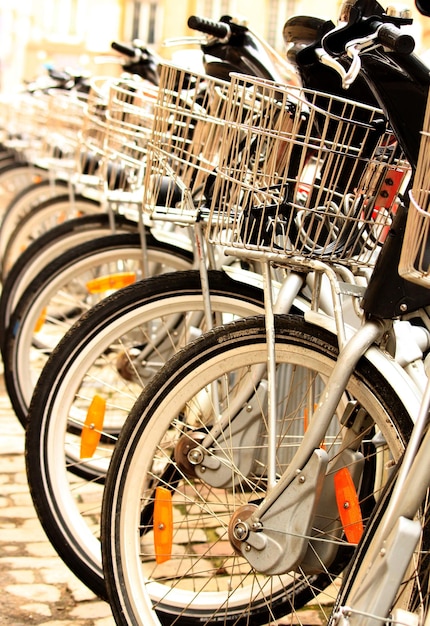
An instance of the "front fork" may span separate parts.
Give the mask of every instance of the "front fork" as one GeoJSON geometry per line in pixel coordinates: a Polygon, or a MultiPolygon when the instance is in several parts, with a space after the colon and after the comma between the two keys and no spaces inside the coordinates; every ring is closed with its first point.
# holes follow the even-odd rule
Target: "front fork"
{"type": "MultiPolygon", "coordinates": [[[[222,416],[207,435],[187,448],[188,466],[192,466],[194,474],[211,486],[227,488],[232,486],[232,470],[222,452],[223,445],[237,451],[233,463],[243,476],[248,476],[252,468],[254,443],[258,437],[262,412],[267,408],[269,429],[273,439],[268,441],[267,477],[267,492],[263,501],[246,505],[233,515],[229,528],[229,536],[234,549],[243,555],[256,570],[269,574],[281,574],[295,569],[299,565],[308,572],[317,572],[333,560],[337,552],[336,541],[328,543],[321,538],[328,533],[339,539],[344,528],[338,523],[330,528],[323,527],[323,518],[334,520],[338,517],[333,478],[341,468],[351,467],[351,482],[358,487],[364,460],[358,449],[368,428],[367,419],[360,411],[344,416],[345,434],[335,459],[331,461],[320,445],[323,440],[358,361],[370,346],[381,337],[385,329],[384,324],[378,321],[368,321],[346,342],[344,332],[339,332],[341,347],[339,357],[299,447],[287,469],[280,478],[276,473],[276,371],[274,315],[277,307],[273,305],[268,265],[265,274],[266,326],[269,347],[267,360],[254,377],[252,395],[246,385],[235,412],[230,411],[225,424],[222,416]]],[[[334,294],[334,308],[339,308],[334,294]]]]}
{"type": "MultiPolygon", "coordinates": [[[[358,448],[361,443],[360,433],[368,432],[368,424],[359,422],[368,418],[359,414],[351,420],[346,436],[334,461],[329,461],[327,454],[320,446],[332,420],[350,377],[358,361],[366,351],[383,333],[383,324],[371,321],[363,325],[341,351],[314,413],[309,427],[304,434],[300,445],[287,469],[246,520],[235,521],[235,527],[230,530],[236,541],[235,546],[243,555],[255,569],[270,575],[286,573],[295,569],[300,565],[311,573],[326,566],[335,557],[335,542],[330,545],[312,538],[318,525],[319,510],[318,505],[323,491],[325,496],[321,501],[326,519],[337,519],[336,505],[332,485],[333,477],[339,469],[346,467],[355,468],[351,478],[356,486],[360,477],[363,460],[358,448]],[[331,490],[332,495],[327,497],[331,490]]],[[[338,525],[338,534],[343,529],[338,525]]]]}

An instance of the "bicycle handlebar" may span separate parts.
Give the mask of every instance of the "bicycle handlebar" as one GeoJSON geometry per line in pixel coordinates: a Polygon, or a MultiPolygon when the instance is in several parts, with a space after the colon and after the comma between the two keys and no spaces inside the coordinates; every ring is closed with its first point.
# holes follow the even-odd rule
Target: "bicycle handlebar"
{"type": "Polygon", "coordinates": [[[378,41],[384,46],[395,52],[406,55],[412,53],[415,47],[415,40],[411,35],[404,33],[397,27],[393,24],[389,23],[385,23],[378,29],[378,41]]]}
{"type": "Polygon", "coordinates": [[[111,44],[112,49],[126,56],[133,58],[136,56],[136,50],[134,47],[130,46],[117,42],[113,41],[111,44]]]}
{"type": "Polygon", "coordinates": [[[230,34],[231,30],[229,24],[224,22],[216,21],[205,18],[202,18],[194,15],[189,17],[188,22],[189,29],[190,28],[206,34],[211,35],[220,39],[226,39],[230,34]]]}
{"type": "Polygon", "coordinates": [[[345,25],[328,32],[323,38],[321,42],[323,48],[331,56],[336,57],[343,54],[353,45],[359,42],[361,47],[365,49],[366,45],[374,45],[376,42],[395,52],[403,54],[411,54],[415,46],[415,40],[411,35],[402,31],[397,25],[403,25],[410,24],[412,20],[393,18],[386,15],[365,17],[361,15],[359,11],[352,9],[350,15],[350,21],[345,25]]]}
{"type": "Polygon", "coordinates": [[[322,63],[333,68],[342,77],[342,85],[346,89],[354,82],[357,77],[361,67],[360,54],[377,44],[381,45],[399,54],[408,55],[413,52],[415,45],[415,39],[409,34],[401,31],[398,25],[410,24],[412,20],[389,16],[384,13],[367,17],[362,15],[359,9],[353,6],[350,11],[348,23],[328,32],[322,37],[319,49],[314,50],[322,63]],[[345,54],[351,59],[351,63],[347,70],[337,59],[345,54]]]}

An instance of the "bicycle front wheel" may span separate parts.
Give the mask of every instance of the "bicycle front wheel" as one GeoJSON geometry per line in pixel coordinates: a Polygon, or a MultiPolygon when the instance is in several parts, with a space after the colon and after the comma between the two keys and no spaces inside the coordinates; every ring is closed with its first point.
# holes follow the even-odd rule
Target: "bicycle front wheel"
{"type": "MultiPolygon", "coordinates": [[[[39,518],[55,549],[76,575],[98,595],[105,596],[100,543],[100,516],[105,474],[119,432],[131,408],[142,390],[162,365],[182,346],[207,329],[199,271],[187,271],[164,274],[130,285],[102,301],[81,318],[56,347],[41,374],[32,398],[26,434],[26,455],[29,485],[39,518]],[[82,445],[90,431],[86,426],[88,418],[95,421],[96,444],[90,452],[82,451],[82,445]]],[[[222,271],[209,271],[209,287],[214,321],[220,322],[262,311],[262,289],[232,280],[222,271]]]]}
{"type": "MultiPolygon", "coordinates": [[[[102,540],[105,577],[116,623],[125,625],[174,624],[275,624],[278,618],[290,613],[300,623],[296,610],[309,602],[320,603],[320,592],[327,588],[325,602],[335,596],[338,577],[351,557],[353,548],[347,541],[329,487],[317,512],[319,541],[311,542],[306,557],[294,570],[280,575],[261,574],[250,566],[229,532],[231,521],[248,514],[267,494],[269,442],[273,445],[277,476],[281,476],[301,441],[315,405],[334,366],[338,354],[336,338],[296,316],[276,316],[277,418],[275,433],[268,427],[265,376],[267,349],[264,317],[249,318],[209,332],[172,358],[144,390],[125,423],[111,460],[104,495],[102,540]],[[206,438],[204,467],[198,468],[200,447],[206,438]],[[166,526],[168,539],[160,542],[159,528],[166,526]],[[317,547],[322,544],[334,547],[326,554],[317,547]],[[166,509],[165,518],[157,512],[166,509]]],[[[334,464],[343,447],[342,441],[355,440],[360,466],[359,496],[364,524],[386,479],[387,462],[399,459],[411,427],[410,415],[384,372],[363,357],[350,379],[322,445],[334,464]],[[345,419],[350,409],[356,419],[345,419]]]]}
{"type": "MultiPolygon", "coordinates": [[[[8,273],[1,290],[0,299],[0,327],[7,329],[11,315],[24,291],[36,278],[41,271],[67,250],[81,246],[87,242],[110,234],[126,232],[134,234],[137,230],[137,223],[119,215],[115,217],[115,225],[113,231],[110,216],[105,213],[96,213],[69,220],[50,230],[29,245],[20,255],[8,273]]],[[[4,340],[2,336],[1,340],[2,344],[4,340]]]]}
{"type": "Polygon", "coordinates": [[[100,203],[88,197],[78,194],[72,200],[69,193],[51,197],[35,206],[23,215],[19,212],[20,206],[12,207],[2,225],[0,240],[0,249],[2,253],[2,281],[6,278],[9,271],[24,249],[44,233],[67,220],[75,218],[81,215],[91,214],[102,211],[100,203]]]}
{"type": "MultiPolygon", "coordinates": [[[[21,423],[26,424],[28,409],[35,384],[51,352],[66,332],[81,315],[103,298],[121,287],[122,281],[135,281],[142,275],[143,253],[139,233],[120,233],[99,238],[81,245],[75,250],[68,250],[42,270],[24,292],[11,318],[9,327],[5,334],[3,357],[5,364],[5,383],[14,410],[21,423]]],[[[187,251],[164,243],[147,234],[146,262],[149,275],[155,275],[191,267],[193,256],[187,251]]]]}
{"type": "Polygon", "coordinates": [[[364,536],[357,549],[352,563],[342,581],[342,586],[337,598],[331,624],[338,623],[343,617],[355,625],[396,623],[413,624],[427,624],[430,605],[430,494],[427,480],[416,472],[428,466],[428,452],[423,446],[417,453],[415,459],[416,467],[409,470],[409,476],[402,488],[402,496],[392,501],[398,472],[402,465],[397,466],[369,522],[364,536]],[[401,509],[410,494],[415,500],[423,499],[413,514],[414,507],[408,506],[408,513],[401,509]],[[387,513],[390,517],[391,523],[386,520],[387,513]],[[387,532],[387,526],[392,530],[387,532]]]}

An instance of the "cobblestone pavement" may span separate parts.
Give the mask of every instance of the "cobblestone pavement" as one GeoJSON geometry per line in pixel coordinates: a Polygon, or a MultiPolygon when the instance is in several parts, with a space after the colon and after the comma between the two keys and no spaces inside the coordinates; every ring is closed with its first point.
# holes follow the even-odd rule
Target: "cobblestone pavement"
{"type": "MultiPolygon", "coordinates": [[[[35,513],[27,485],[24,460],[24,432],[12,410],[4,386],[2,366],[0,362],[0,417],[2,430],[0,440],[0,585],[1,594],[0,615],[0,626],[41,626],[47,624],[51,626],[114,626],[114,621],[108,604],[100,600],[79,581],[58,556],[47,539],[35,513]]],[[[318,611],[306,610],[301,614],[301,622],[309,626],[318,626],[322,623],[318,611]]],[[[292,623],[287,619],[278,621],[278,626],[292,623]]]]}
{"type": "Polygon", "coordinates": [[[40,626],[46,624],[53,626],[115,626],[108,604],[100,600],[74,576],[52,548],[37,519],[27,486],[24,463],[24,432],[12,410],[4,386],[3,378],[0,372],[0,416],[2,432],[0,438],[0,587],[1,591],[0,626],[40,626]]]}

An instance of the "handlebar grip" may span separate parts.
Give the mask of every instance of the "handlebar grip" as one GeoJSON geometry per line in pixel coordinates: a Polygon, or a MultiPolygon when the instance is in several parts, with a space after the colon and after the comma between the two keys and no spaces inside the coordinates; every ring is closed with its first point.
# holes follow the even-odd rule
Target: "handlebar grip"
{"type": "Polygon", "coordinates": [[[116,42],[112,42],[111,45],[112,49],[119,52],[124,55],[132,58],[136,56],[136,49],[130,46],[116,42]]]}
{"type": "Polygon", "coordinates": [[[398,53],[407,55],[412,53],[415,47],[415,40],[411,35],[404,33],[394,25],[389,23],[386,23],[381,26],[378,32],[378,41],[384,46],[398,53]]]}
{"type": "Polygon", "coordinates": [[[220,39],[227,37],[230,32],[230,28],[228,24],[223,22],[218,22],[205,18],[201,18],[197,16],[190,16],[188,20],[188,24],[189,28],[211,35],[220,39]]]}

